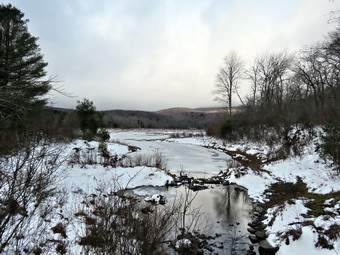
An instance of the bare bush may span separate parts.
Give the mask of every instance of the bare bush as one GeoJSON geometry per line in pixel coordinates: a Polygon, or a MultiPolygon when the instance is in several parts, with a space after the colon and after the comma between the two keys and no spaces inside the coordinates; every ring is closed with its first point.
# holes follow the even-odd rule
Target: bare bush
{"type": "MultiPolygon", "coordinates": [[[[86,165],[94,165],[99,164],[104,166],[117,167],[117,166],[124,167],[133,167],[140,166],[155,167],[165,171],[167,167],[167,163],[166,159],[161,152],[157,150],[153,153],[148,155],[142,154],[134,154],[119,156],[116,154],[112,154],[107,150],[101,150],[94,147],[88,147],[84,149],[78,148],[74,148],[74,151],[71,156],[69,162],[70,165],[78,164],[85,168],[86,168],[86,165]]],[[[130,147],[137,148],[137,147],[130,146],[130,147]]]]}
{"type": "Polygon", "coordinates": [[[198,193],[196,193],[192,194],[187,186],[185,186],[185,190],[184,195],[181,199],[183,200],[181,208],[181,226],[180,230],[181,230],[183,236],[188,232],[195,230],[197,226],[200,221],[200,212],[199,208],[194,208],[193,209],[192,204],[198,193]]]}
{"type": "MultiPolygon", "coordinates": [[[[56,183],[58,179],[63,160],[60,156],[61,150],[56,148],[52,148],[48,145],[41,142],[37,142],[21,150],[15,155],[9,156],[5,156],[0,159],[0,189],[1,193],[0,204],[0,252],[11,252],[15,251],[21,253],[28,241],[27,236],[32,229],[32,222],[37,219],[34,216],[44,210],[44,202],[56,192],[56,183]]],[[[40,225],[38,221],[34,224],[35,232],[37,233],[40,225]]]]}
{"type": "Polygon", "coordinates": [[[68,163],[72,166],[76,164],[81,166],[82,168],[86,168],[87,165],[95,165],[99,164],[104,166],[117,167],[118,162],[125,156],[120,157],[116,154],[111,154],[107,149],[107,148],[100,146],[104,144],[101,143],[98,149],[94,147],[78,148],[73,148],[73,152],[71,155],[68,163]]]}
{"type": "Polygon", "coordinates": [[[164,244],[171,232],[175,229],[180,205],[177,200],[164,206],[160,206],[136,200],[137,198],[122,192],[117,191],[111,186],[103,185],[97,189],[98,193],[90,195],[86,194],[83,195],[83,201],[75,215],[83,221],[84,235],[80,236],[79,243],[85,253],[104,254],[163,254],[167,249],[164,244]]]}

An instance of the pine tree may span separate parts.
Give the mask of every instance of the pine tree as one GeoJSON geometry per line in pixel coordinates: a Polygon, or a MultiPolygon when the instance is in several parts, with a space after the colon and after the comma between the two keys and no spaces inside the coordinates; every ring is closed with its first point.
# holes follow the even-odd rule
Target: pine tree
{"type": "Polygon", "coordinates": [[[28,20],[24,18],[24,14],[18,9],[10,4],[6,5],[2,4],[0,6],[0,126],[9,125],[17,131],[25,129],[30,117],[35,111],[40,109],[46,102],[46,98],[42,98],[51,88],[51,81],[45,78],[46,74],[45,68],[47,64],[44,60],[37,42],[38,38],[31,35],[28,30],[27,26],[28,20]]]}
{"type": "Polygon", "coordinates": [[[97,112],[93,102],[85,98],[82,102],[78,101],[77,103],[76,110],[79,120],[80,128],[82,132],[83,138],[89,141],[91,141],[97,133],[97,131],[100,125],[100,118],[97,112]]]}

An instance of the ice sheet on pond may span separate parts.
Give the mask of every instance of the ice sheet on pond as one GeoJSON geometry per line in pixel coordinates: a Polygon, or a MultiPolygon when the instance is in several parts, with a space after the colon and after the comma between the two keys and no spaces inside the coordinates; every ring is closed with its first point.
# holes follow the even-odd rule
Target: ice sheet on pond
{"type": "Polygon", "coordinates": [[[207,177],[218,173],[227,169],[228,163],[231,159],[227,154],[214,150],[188,143],[182,143],[165,141],[164,139],[169,137],[169,135],[149,132],[122,132],[111,133],[111,140],[115,140],[119,139],[119,141],[141,148],[141,149],[138,153],[145,155],[146,154],[152,154],[157,151],[161,152],[163,156],[167,159],[167,167],[171,172],[178,173],[184,171],[184,173],[197,177],[207,177]]]}

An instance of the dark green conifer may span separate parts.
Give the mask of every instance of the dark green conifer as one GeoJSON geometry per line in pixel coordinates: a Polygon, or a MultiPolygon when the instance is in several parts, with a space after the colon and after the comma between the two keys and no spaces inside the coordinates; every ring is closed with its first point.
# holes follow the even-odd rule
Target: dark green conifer
{"type": "Polygon", "coordinates": [[[46,72],[45,68],[47,64],[44,60],[37,42],[38,38],[31,35],[28,30],[27,26],[28,20],[24,18],[24,14],[18,9],[10,4],[6,5],[0,4],[0,124],[3,128],[4,125],[9,126],[17,131],[21,131],[25,129],[33,113],[40,109],[46,102],[45,94],[51,89],[51,81],[46,78],[46,72]]]}

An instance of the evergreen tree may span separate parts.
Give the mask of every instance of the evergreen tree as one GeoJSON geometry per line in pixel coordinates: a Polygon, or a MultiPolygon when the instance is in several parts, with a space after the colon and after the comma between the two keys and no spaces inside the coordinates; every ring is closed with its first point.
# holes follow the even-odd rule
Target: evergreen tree
{"type": "Polygon", "coordinates": [[[100,125],[100,118],[92,101],[88,100],[89,99],[84,99],[82,102],[78,101],[78,106],[77,104],[76,109],[80,124],[80,128],[84,139],[91,141],[97,133],[97,131],[100,125]]]}
{"type": "Polygon", "coordinates": [[[40,109],[46,102],[46,98],[42,98],[51,88],[51,81],[45,78],[46,74],[45,68],[47,64],[44,60],[37,42],[38,38],[31,35],[28,31],[27,25],[28,20],[24,18],[24,14],[18,9],[10,4],[6,5],[0,4],[0,125],[3,130],[4,125],[9,126],[17,132],[25,129],[30,117],[35,111],[40,109]]]}

